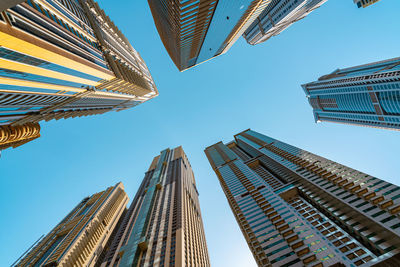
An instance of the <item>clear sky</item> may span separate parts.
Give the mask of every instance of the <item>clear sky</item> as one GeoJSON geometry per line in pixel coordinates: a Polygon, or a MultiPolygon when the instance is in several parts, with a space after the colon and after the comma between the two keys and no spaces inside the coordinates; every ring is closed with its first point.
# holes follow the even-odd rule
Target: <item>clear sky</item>
{"type": "Polygon", "coordinates": [[[132,199],[153,157],[166,148],[182,145],[188,156],[196,176],[211,263],[215,267],[244,267],[256,265],[231,211],[216,177],[203,152],[204,148],[219,141],[230,141],[236,133],[249,128],[393,183],[400,186],[400,132],[331,123],[314,123],[312,111],[300,86],[336,69],[400,56],[400,33],[400,0],[383,0],[365,9],[357,9],[352,0],[330,0],[303,20],[294,24],[281,34],[258,46],[250,46],[241,38],[228,53],[182,73],[177,70],[160,41],[146,0],[100,0],[100,5],[131,42],[145,60],[152,74],[160,93],[158,97],[128,111],[88,117],[42,123],[42,138],[16,149],[4,150],[0,162],[0,245],[0,266],[8,266],[42,235],[48,233],[82,198],[122,181],[128,194],[132,199]]]}

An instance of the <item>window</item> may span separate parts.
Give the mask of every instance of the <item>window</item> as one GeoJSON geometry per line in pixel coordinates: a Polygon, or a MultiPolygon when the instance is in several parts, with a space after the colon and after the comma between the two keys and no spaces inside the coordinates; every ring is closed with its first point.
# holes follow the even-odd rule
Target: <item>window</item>
{"type": "Polygon", "coordinates": [[[368,212],[372,210],[378,208],[375,206],[371,206],[373,207],[368,208],[362,211],[364,212],[368,212]]]}
{"type": "Polygon", "coordinates": [[[284,242],[285,240],[286,239],[282,239],[280,240],[279,240],[271,244],[264,247],[263,246],[263,250],[265,250],[273,247],[279,244],[280,243],[284,242]]]}
{"type": "Polygon", "coordinates": [[[313,251],[314,254],[317,254],[321,252],[326,250],[327,248],[328,247],[324,246],[318,249],[313,251]]]}
{"type": "Polygon", "coordinates": [[[376,192],[381,191],[381,190],[390,186],[391,186],[391,184],[387,184],[379,188],[374,190],[376,192]]]}
{"type": "Polygon", "coordinates": [[[321,261],[329,260],[329,259],[334,257],[334,254],[330,254],[325,257],[321,258],[321,261]]]}
{"type": "Polygon", "coordinates": [[[39,267],[50,255],[62,241],[66,235],[61,235],[63,236],[56,237],[55,241],[52,243],[50,247],[48,247],[44,254],[41,257],[35,264],[34,267],[39,267]]]}
{"type": "Polygon", "coordinates": [[[358,208],[359,208],[369,203],[368,201],[365,201],[361,203],[355,206],[358,208]]]}
{"type": "Polygon", "coordinates": [[[87,205],[84,207],[85,208],[81,210],[77,216],[80,216],[84,214],[91,208],[91,204],[87,205]]]}
{"type": "Polygon", "coordinates": [[[400,227],[400,223],[399,223],[397,224],[396,224],[390,227],[392,229],[396,229],[400,227]]]}
{"type": "Polygon", "coordinates": [[[285,249],[289,248],[290,247],[286,245],[282,247],[271,252],[266,255],[268,257],[277,253],[285,249]]]}
{"type": "Polygon", "coordinates": [[[382,221],[380,222],[385,223],[396,218],[397,217],[393,215],[387,218],[382,220],[382,221]]]}
{"type": "Polygon", "coordinates": [[[350,194],[342,198],[344,200],[353,196],[354,196],[351,192],[350,194]]]}
{"type": "Polygon", "coordinates": [[[362,199],[358,197],[348,202],[350,203],[350,204],[355,202],[359,200],[360,200],[362,199]]]}
{"type": "Polygon", "coordinates": [[[369,239],[372,237],[376,235],[376,233],[374,232],[370,234],[365,237],[369,239]]]}
{"type": "Polygon", "coordinates": [[[319,240],[317,240],[309,244],[309,246],[312,246],[320,243],[322,241],[319,240]]]}
{"type": "Polygon", "coordinates": [[[383,195],[387,195],[392,193],[400,189],[400,187],[397,187],[384,193],[383,195]]]}
{"type": "Polygon", "coordinates": [[[306,240],[314,236],[314,234],[311,234],[307,236],[302,239],[306,240]]]}
{"type": "Polygon", "coordinates": [[[374,216],[374,218],[379,216],[387,212],[384,210],[382,210],[372,215],[373,218],[374,216]]]}
{"type": "MultiPolygon", "coordinates": [[[[279,261],[284,259],[296,253],[292,252],[294,251],[290,252],[275,259],[270,262],[272,264],[279,261]]],[[[297,262],[301,260],[297,259],[294,261],[297,262]]],[[[286,266],[291,266],[289,265],[283,265],[286,266]]]]}

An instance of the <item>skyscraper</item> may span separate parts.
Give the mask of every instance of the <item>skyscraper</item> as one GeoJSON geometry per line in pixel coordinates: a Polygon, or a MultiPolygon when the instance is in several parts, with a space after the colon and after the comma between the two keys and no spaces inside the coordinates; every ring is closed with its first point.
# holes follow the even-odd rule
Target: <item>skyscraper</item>
{"type": "Polygon", "coordinates": [[[244,0],[240,1],[224,0],[211,1],[207,0],[191,1],[155,0],[148,0],[155,23],[161,39],[171,58],[180,71],[187,69],[224,53],[228,51],[231,47],[247,28],[257,17],[260,13],[272,0],[244,0]]]}
{"type": "Polygon", "coordinates": [[[273,36],[277,35],[294,23],[304,18],[313,11],[318,8],[328,0],[289,0],[285,1],[281,0],[273,0],[249,27],[244,32],[243,36],[249,44],[255,45],[264,42],[273,36]]]}
{"type": "Polygon", "coordinates": [[[400,188],[392,184],[269,137],[250,130],[235,135],[235,141],[225,144],[221,142],[206,148],[205,152],[219,180],[238,223],[259,266],[333,266],[400,266],[400,188]]]}
{"type": "Polygon", "coordinates": [[[174,266],[178,267],[185,266],[210,266],[200,209],[196,185],[192,169],[187,157],[181,146],[172,150],[168,149],[162,151],[160,155],[154,158],[126,215],[122,220],[120,227],[112,243],[102,266],[174,266]]]}
{"type": "MultiPolygon", "coordinates": [[[[19,126],[28,127],[43,120],[48,120],[100,114],[113,110],[118,111],[133,107],[158,95],[156,87],[144,61],[121,32],[93,0],[28,0],[0,13],[0,85],[0,127],[7,125],[9,130],[19,126]]],[[[2,1],[2,5],[8,5],[14,1],[2,1]]]]}
{"type": "Polygon", "coordinates": [[[126,210],[126,206],[129,200],[124,190],[122,183],[116,185],[108,188],[104,191],[95,194],[82,200],[55,228],[35,245],[15,266],[33,266],[37,267],[42,266],[94,266],[101,256],[103,249],[107,248],[109,240],[113,235],[120,218],[126,210]]]}
{"type": "Polygon", "coordinates": [[[390,129],[400,129],[400,58],[386,60],[372,63],[343,69],[338,69],[330,74],[322,76],[316,81],[302,85],[303,88],[313,109],[314,117],[316,122],[326,121],[390,129]]]}
{"type": "Polygon", "coordinates": [[[354,3],[357,4],[358,9],[359,8],[363,7],[364,8],[375,3],[379,1],[380,0],[354,0],[354,3]]]}

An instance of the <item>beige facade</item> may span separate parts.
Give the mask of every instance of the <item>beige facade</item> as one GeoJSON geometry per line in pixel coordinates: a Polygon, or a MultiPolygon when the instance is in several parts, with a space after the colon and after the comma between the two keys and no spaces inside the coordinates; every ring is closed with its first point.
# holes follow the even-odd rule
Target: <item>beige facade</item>
{"type": "Polygon", "coordinates": [[[127,213],[121,222],[120,227],[112,243],[104,261],[101,267],[112,266],[151,266],[178,267],[187,266],[206,267],[210,265],[195,180],[190,164],[182,148],[178,147],[172,150],[168,149],[162,151],[160,155],[154,158],[136,195],[127,213]]]}
{"type": "Polygon", "coordinates": [[[140,55],[131,45],[127,39],[94,0],[28,0],[9,7],[15,1],[1,1],[0,8],[5,4],[10,8],[0,13],[0,126],[20,126],[47,121],[103,114],[110,111],[120,111],[134,107],[157,96],[158,92],[149,70],[140,55]]]}
{"type": "Polygon", "coordinates": [[[205,151],[212,167],[216,173],[236,219],[259,266],[310,266],[314,267],[331,266],[400,266],[400,187],[272,138],[248,129],[236,135],[234,141],[226,144],[220,142],[209,147],[205,151]]]}
{"type": "Polygon", "coordinates": [[[129,199],[124,190],[123,183],[118,184],[103,191],[84,199],[47,235],[18,262],[15,266],[95,266],[114,231],[120,218],[126,209],[129,199]]]}
{"type": "Polygon", "coordinates": [[[40,137],[40,125],[37,123],[27,123],[27,124],[16,126],[12,126],[8,125],[4,126],[0,126],[0,151],[10,147],[14,148],[27,143],[36,139],[40,137]]]}

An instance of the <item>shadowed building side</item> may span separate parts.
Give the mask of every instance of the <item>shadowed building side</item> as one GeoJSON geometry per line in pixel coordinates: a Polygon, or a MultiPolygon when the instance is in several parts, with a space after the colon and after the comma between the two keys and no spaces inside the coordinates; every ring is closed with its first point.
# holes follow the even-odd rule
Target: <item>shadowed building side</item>
{"type": "Polygon", "coordinates": [[[226,144],[220,142],[207,148],[205,152],[218,178],[238,223],[259,266],[389,266],[398,266],[400,262],[399,258],[400,246],[400,187],[298,148],[253,131],[247,130],[236,135],[234,141],[226,144]]]}
{"type": "Polygon", "coordinates": [[[227,52],[231,47],[260,13],[270,2],[270,0],[249,0],[239,1],[221,0],[211,1],[207,0],[193,1],[153,0],[148,0],[154,21],[162,41],[171,58],[180,71],[187,69],[227,52]]]}

